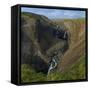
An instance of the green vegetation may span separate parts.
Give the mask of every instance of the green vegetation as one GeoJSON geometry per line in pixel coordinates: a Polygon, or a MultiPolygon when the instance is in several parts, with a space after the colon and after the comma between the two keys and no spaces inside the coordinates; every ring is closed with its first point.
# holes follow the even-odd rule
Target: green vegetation
{"type": "Polygon", "coordinates": [[[21,81],[24,82],[35,82],[39,81],[37,82],[41,81],[45,81],[45,79],[46,79],[44,74],[35,72],[35,70],[34,70],[28,65],[23,64],[21,67],[21,81]]]}
{"type": "Polygon", "coordinates": [[[72,80],[81,79],[85,79],[85,57],[81,57],[79,61],[78,59],[78,62],[69,69],[68,71],[64,72],[55,72],[47,76],[41,73],[34,72],[36,71],[34,70],[28,65],[23,64],[21,67],[21,78],[22,82],[35,82],[44,81],[59,80],[72,80]]]}
{"type": "Polygon", "coordinates": [[[36,15],[32,13],[24,12],[20,13],[25,16],[27,16],[31,18],[36,18],[37,19],[41,16],[36,15]]]}
{"type": "Polygon", "coordinates": [[[50,75],[48,77],[49,80],[72,80],[81,79],[85,79],[85,57],[81,57],[79,61],[80,62],[78,62],[72,66],[69,70],[65,72],[60,72],[62,73],[59,72],[53,73],[50,75]]]}

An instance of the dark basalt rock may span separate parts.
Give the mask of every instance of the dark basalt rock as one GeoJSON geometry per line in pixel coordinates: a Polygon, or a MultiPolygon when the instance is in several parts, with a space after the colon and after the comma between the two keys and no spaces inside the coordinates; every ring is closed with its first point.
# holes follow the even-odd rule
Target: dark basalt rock
{"type": "Polygon", "coordinates": [[[59,49],[61,49],[63,54],[66,52],[69,47],[69,35],[65,26],[63,26],[64,28],[57,27],[57,25],[56,25],[50,20],[46,17],[44,16],[31,13],[22,13],[21,16],[21,64],[28,64],[34,68],[37,72],[40,72],[47,73],[49,67],[50,57],[53,53],[59,49]]]}

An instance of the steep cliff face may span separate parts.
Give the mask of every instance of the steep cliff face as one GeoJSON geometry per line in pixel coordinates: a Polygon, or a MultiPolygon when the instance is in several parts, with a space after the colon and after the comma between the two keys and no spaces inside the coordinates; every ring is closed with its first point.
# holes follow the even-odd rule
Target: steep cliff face
{"type": "Polygon", "coordinates": [[[55,52],[59,50],[62,50],[62,54],[64,54],[67,50],[69,46],[68,39],[68,35],[66,35],[67,33],[66,34],[64,33],[68,31],[66,31],[66,27],[63,25],[64,28],[58,28],[57,25],[50,20],[46,17],[44,16],[31,13],[22,13],[21,16],[21,63],[24,64],[28,64],[33,67],[36,71],[41,71],[39,72],[47,73],[49,67],[49,63],[51,59],[51,57],[54,53],[55,52]],[[63,35],[65,34],[65,36],[63,35]]]}

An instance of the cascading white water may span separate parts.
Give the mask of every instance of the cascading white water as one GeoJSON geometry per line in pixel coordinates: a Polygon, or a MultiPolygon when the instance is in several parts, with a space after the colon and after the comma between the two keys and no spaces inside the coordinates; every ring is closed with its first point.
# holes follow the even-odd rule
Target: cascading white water
{"type": "Polygon", "coordinates": [[[50,66],[49,67],[48,72],[48,76],[51,72],[52,71],[58,66],[59,61],[61,61],[62,55],[63,55],[61,51],[62,50],[58,50],[56,55],[51,58],[50,66]],[[60,55],[59,59],[58,57],[58,52],[60,55]]]}

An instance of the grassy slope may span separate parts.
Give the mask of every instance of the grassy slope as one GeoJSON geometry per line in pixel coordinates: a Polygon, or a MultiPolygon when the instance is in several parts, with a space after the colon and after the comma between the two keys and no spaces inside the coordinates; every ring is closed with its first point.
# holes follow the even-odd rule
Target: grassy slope
{"type": "Polygon", "coordinates": [[[52,73],[54,74],[49,75],[48,79],[51,80],[72,80],[81,79],[85,79],[85,58],[83,57],[81,57],[79,61],[69,69],[69,71],[59,73],[61,72],[52,73]]]}
{"type": "MultiPolygon", "coordinates": [[[[63,59],[60,64],[59,67],[60,68],[62,68],[59,70],[67,70],[69,67],[70,66],[76,62],[76,60],[77,62],[79,58],[85,54],[85,29],[86,31],[85,26],[85,19],[81,18],[79,19],[69,19],[61,20],[61,23],[63,21],[65,25],[68,29],[70,32],[71,36],[71,40],[70,47],[66,53],[64,54],[63,59]]],[[[56,20],[56,23],[59,24],[60,24],[60,20],[56,20]]]]}
{"type": "Polygon", "coordinates": [[[21,81],[24,82],[32,82],[41,81],[45,81],[45,79],[46,79],[44,74],[35,72],[36,71],[29,66],[29,65],[24,64],[22,65],[21,66],[21,81]]]}
{"type": "Polygon", "coordinates": [[[41,81],[45,81],[58,80],[69,80],[84,79],[85,77],[85,57],[81,57],[78,62],[69,69],[69,71],[65,72],[60,72],[62,73],[58,72],[55,72],[49,75],[50,76],[45,76],[44,74],[35,72],[30,66],[26,65],[25,64],[21,66],[22,70],[21,71],[21,76],[22,74],[21,78],[22,82],[35,82],[39,81],[37,82],[41,81]]]}

